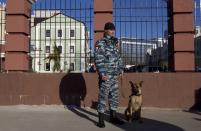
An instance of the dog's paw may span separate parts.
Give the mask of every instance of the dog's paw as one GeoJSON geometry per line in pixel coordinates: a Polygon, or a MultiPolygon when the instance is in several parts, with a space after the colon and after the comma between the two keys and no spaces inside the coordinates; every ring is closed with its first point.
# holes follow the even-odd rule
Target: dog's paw
{"type": "Polygon", "coordinates": [[[126,121],[129,121],[130,118],[128,118],[130,117],[126,115],[125,117],[126,121]]]}

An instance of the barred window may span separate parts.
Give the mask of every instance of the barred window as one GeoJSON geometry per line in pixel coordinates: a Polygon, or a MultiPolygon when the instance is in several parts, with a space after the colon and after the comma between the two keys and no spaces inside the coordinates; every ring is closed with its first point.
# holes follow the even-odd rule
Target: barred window
{"type": "Polygon", "coordinates": [[[59,52],[62,53],[62,46],[58,46],[59,52]]]}
{"type": "Polygon", "coordinates": [[[75,37],[75,30],[70,30],[70,37],[75,37]]]}
{"type": "Polygon", "coordinates": [[[50,46],[46,46],[46,53],[50,53],[50,46]]]}
{"type": "Polygon", "coordinates": [[[60,30],[62,29],[58,30],[58,37],[62,37],[62,30],[60,30]]]}
{"type": "Polygon", "coordinates": [[[70,63],[70,70],[73,71],[74,71],[74,63],[70,63]]]}
{"type": "Polygon", "coordinates": [[[74,46],[70,46],[70,53],[74,53],[74,46]]]}
{"type": "Polygon", "coordinates": [[[50,30],[46,30],[46,35],[45,33],[46,37],[50,37],[50,30]]]}
{"type": "Polygon", "coordinates": [[[46,71],[50,71],[50,63],[46,63],[46,71]]]}

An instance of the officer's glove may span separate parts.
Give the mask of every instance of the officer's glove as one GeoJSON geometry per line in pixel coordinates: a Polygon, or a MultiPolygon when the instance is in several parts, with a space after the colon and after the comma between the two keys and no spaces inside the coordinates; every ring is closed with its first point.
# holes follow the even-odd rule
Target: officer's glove
{"type": "Polygon", "coordinates": [[[101,73],[100,76],[103,81],[105,81],[109,79],[110,78],[106,75],[104,74],[106,73],[101,73]]]}
{"type": "Polygon", "coordinates": [[[105,81],[106,81],[110,78],[107,76],[102,76],[102,80],[105,81]]]}
{"type": "Polygon", "coordinates": [[[121,71],[120,74],[120,76],[123,76],[124,72],[125,71],[121,71]]]}

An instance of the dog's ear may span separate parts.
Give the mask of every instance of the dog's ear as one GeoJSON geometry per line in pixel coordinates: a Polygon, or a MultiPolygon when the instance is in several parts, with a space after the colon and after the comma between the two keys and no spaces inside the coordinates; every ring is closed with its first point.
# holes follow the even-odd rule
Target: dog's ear
{"type": "Polygon", "coordinates": [[[140,83],[139,83],[142,88],[142,84],[144,83],[144,81],[140,81],[140,83]]]}
{"type": "Polygon", "coordinates": [[[133,86],[134,85],[132,81],[129,81],[130,85],[133,86]]]}
{"type": "Polygon", "coordinates": [[[130,84],[133,89],[135,86],[135,84],[131,81],[129,81],[130,84]]]}

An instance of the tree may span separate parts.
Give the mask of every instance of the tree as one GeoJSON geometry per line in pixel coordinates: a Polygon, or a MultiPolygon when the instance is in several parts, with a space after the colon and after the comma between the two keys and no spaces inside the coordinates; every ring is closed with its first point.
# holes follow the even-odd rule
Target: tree
{"type": "Polygon", "coordinates": [[[53,59],[54,64],[53,69],[52,67],[53,72],[58,71],[60,71],[61,66],[60,63],[60,58],[61,52],[57,45],[56,46],[56,42],[54,42],[54,44],[53,53],[50,53],[48,57],[45,59],[48,59],[50,63],[53,59]]]}

